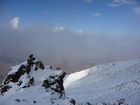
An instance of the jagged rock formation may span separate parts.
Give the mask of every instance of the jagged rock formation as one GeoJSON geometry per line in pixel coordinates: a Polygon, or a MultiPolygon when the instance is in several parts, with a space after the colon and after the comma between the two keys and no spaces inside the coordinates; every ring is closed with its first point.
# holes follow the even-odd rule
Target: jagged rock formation
{"type": "MultiPolygon", "coordinates": [[[[12,95],[16,92],[18,92],[22,89],[29,89],[33,87],[41,88],[44,92],[43,94],[45,93],[47,94],[45,95],[50,94],[50,103],[53,104],[57,103],[56,101],[60,99],[61,100],[66,100],[62,103],[66,103],[64,105],[70,104],[71,105],[75,105],[76,101],[73,99],[69,98],[66,96],[63,84],[63,80],[66,74],[66,73],[62,71],[54,70],[50,69],[50,66],[46,66],[46,68],[40,60],[36,60],[34,56],[31,54],[27,60],[23,63],[14,67],[11,68],[7,76],[2,83],[2,85],[0,88],[0,92],[3,97],[5,97],[5,95],[12,95]]],[[[15,102],[19,102],[28,101],[25,99],[17,99],[19,98],[15,99],[14,98],[15,102]]],[[[37,101],[35,100],[31,101],[35,104],[37,104],[37,101]]]]}
{"type": "Polygon", "coordinates": [[[53,94],[57,93],[59,96],[60,99],[62,96],[65,97],[65,93],[63,84],[63,80],[66,74],[67,73],[63,72],[59,75],[49,76],[49,78],[43,81],[43,82],[42,86],[45,87],[46,91],[49,91],[49,89],[53,90],[53,94]]]}
{"type": "Polygon", "coordinates": [[[5,78],[3,82],[0,90],[2,96],[3,94],[4,96],[5,91],[6,92],[11,88],[13,87],[9,84],[12,83],[16,83],[17,86],[18,84],[18,86],[23,88],[30,87],[32,84],[33,86],[34,78],[35,77],[30,77],[30,73],[31,69],[37,70],[39,69],[43,70],[44,68],[44,66],[42,62],[38,60],[35,60],[34,56],[31,54],[27,60],[27,61],[20,65],[19,66],[17,69],[13,68],[11,68],[9,73],[7,77],[5,78]],[[27,81],[26,83],[22,80],[25,80],[21,77],[24,75],[26,77],[27,81]]]}

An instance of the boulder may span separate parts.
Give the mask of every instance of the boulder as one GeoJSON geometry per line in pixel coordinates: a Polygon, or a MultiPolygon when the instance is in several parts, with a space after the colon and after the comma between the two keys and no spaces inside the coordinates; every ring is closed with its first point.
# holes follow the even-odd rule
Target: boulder
{"type": "Polygon", "coordinates": [[[42,86],[45,87],[46,91],[50,90],[50,88],[53,94],[55,92],[58,93],[60,99],[61,98],[66,95],[65,94],[63,83],[63,80],[66,74],[67,73],[63,72],[59,75],[55,75],[51,76],[50,75],[48,79],[44,80],[42,86]]]}

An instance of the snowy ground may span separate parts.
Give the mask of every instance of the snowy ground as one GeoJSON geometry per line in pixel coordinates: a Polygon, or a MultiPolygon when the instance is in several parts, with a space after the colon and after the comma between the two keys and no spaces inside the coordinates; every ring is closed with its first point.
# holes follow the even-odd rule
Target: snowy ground
{"type": "MultiPolygon", "coordinates": [[[[122,62],[117,62],[106,64],[98,65],[92,68],[80,71],[80,72],[73,73],[69,75],[65,78],[64,83],[65,91],[67,96],[76,100],[77,103],[85,103],[89,102],[93,105],[99,105],[96,103],[108,103],[112,104],[116,102],[118,100],[123,98],[126,102],[126,104],[131,105],[140,105],[140,59],[136,59],[134,60],[122,62]]],[[[58,97],[52,97],[52,96],[49,92],[45,92],[44,88],[40,86],[39,85],[42,80],[50,75],[55,74],[55,75],[59,73],[59,71],[50,71],[48,67],[46,67],[47,72],[45,71],[31,72],[31,76],[35,77],[35,81],[34,85],[29,88],[25,88],[21,89],[17,88],[17,90],[11,91],[11,95],[9,92],[8,94],[4,96],[0,96],[0,105],[35,105],[33,104],[40,105],[51,105],[51,100],[57,98],[58,97]],[[16,100],[16,99],[20,99],[20,103],[19,100],[16,100]]],[[[59,99],[61,100],[56,100],[53,105],[58,105],[55,103],[59,103],[59,105],[69,105],[71,104],[66,101],[68,100],[59,99]]],[[[76,105],[80,105],[82,104],[78,104],[76,105]]]]}
{"type": "Polygon", "coordinates": [[[136,59],[136,60],[127,61],[123,62],[118,62],[100,65],[95,66],[95,67],[68,75],[65,79],[64,85],[67,95],[74,98],[76,100],[80,102],[87,102],[87,101],[95,105],[99,102],[100,103],[110,103],[112,104],[117,101],[115,100],[123,99],[121,98],[125,99],[126,103],[130,105],[140,105],[140,59],[136,59]]]}

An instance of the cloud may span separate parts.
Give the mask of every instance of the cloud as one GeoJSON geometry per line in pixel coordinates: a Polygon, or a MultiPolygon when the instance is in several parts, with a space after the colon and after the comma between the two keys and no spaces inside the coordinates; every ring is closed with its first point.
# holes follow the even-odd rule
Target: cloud
{"type": "Polygon", "coordinates": [[[77,33],[79,34],[83,34],[84,31],[82,30],[78,30],[77,33]]]}
{"type": "Polygon", "coordinates": [[[96,16],[101,16],[103,14],[96,12],[94,15],[94,16],[98,17],[96,16]]]}
{"type": "Polygon", "coordinates": [[[94,0],[84,0],[85,2],[90,3],[94,0]]]}
{"type": "Polygon", "coordinates": [[[58,26],[54,28],[54,31],[59,32],[64,31],[66,29],[62,26],[58,26]]]}
{"type": "Polygon", "coordinates": [[[112,3],[108,4],[108,6],[113,7],[120,7],[122,4],[121,4],[112,3]]]}
{"type": "Polygon", "coordinates": [[[20,20],[19,22],[20,18],[18,17],[13,17],[15,18],[11,19],[10,24],[13,29],[18,29],[19,27],[20,20]]]}
{"type": "Polygon", "coordinates": [[[140,7],[137,7],[133,9],[135,13],[140,15],[140,7]]]}
{"type": "Polygon", "coordinates": [[[134,1],[130,0],[113,0],[112,2],[108,4],[108,6],[113,7],[119,7],[123,5],[130,4],[134,4],[134,1]]]}
{"type": "Polygon", "coordinates": [[[72,72],[88,68],[100,63],[106,63],[110,61],[116,60],[116,58],[122,58],[119,60],[125,60],[129,59],[136,58],[140,55],[140,36],[135,34],[131,35],[127,34],[127,35],[118,36],[113,34],[105,33],[91,34],[84,30],[84,32],[81,30],[75,30],[69,29],[63,26],[56,26],[44,23],[40,23],[42,24],[31,25],[33,26],[26,28],[22,31],[6,30],[8,31],[1,31],[0,40],[0,54],[12,57],[24,57],[31,53],[35,54],[36,58],[42,59],[46,66],[47,65],[57,66],[61,67],[64,71],[68,72],[72,72]],[[53,30],[55,29],[56,31],[53,30]]]}
{"type": "Polygon", "coordinates": [[[98,12],[93,13],[93,12],[88,13],[92,16],[97,17],[102,16],[102,13],[98,12]]]}

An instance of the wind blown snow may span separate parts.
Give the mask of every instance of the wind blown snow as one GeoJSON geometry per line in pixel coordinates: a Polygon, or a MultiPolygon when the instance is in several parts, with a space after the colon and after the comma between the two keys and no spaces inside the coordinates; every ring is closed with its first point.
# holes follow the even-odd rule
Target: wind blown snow
{"type": "Polygon", "coordinates": [[[64,82],[64,86],[67,94],[77,100],[83,102],[87,102],[87,101],[93,104],[94,105],[98,102],[107,103],[111,103],[111,105],[115,102],[115,100],[121,99],[124,98],[128,105],[140,105],[140,59],[136,59],[134,60],[122,62],[117,62],[106,64],[98,65],[92,68],[71,74],[66,77],[64,82]]]}

